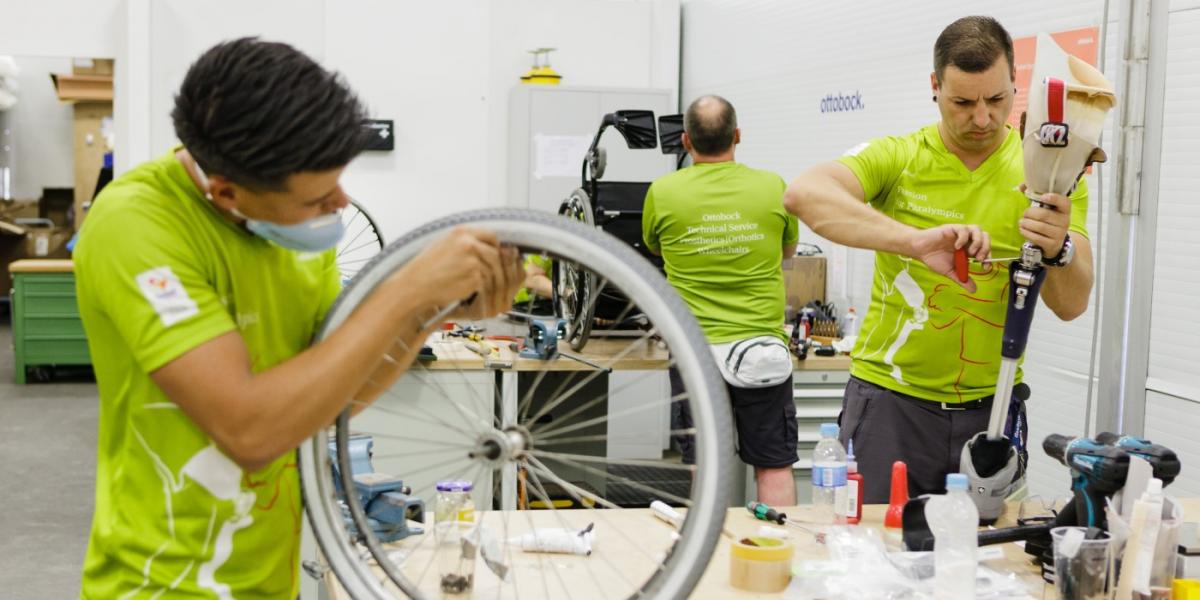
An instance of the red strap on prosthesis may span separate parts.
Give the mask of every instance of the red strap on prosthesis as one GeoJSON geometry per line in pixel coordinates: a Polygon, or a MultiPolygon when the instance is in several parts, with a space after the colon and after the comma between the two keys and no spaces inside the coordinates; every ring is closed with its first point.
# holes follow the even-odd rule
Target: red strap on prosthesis
{"type": "Polygon", "coordinates": [[[1048,123],[1064,123],[1064,111],[1066,99],[1066,87],[1063,80],[1051,77],[1046,77],[1045,82],[1048,123]]]}

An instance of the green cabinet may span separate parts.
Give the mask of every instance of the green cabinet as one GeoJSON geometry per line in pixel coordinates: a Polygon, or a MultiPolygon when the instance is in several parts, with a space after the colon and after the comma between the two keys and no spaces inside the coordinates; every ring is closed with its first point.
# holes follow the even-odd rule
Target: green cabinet
{"type": "Polygon", "coordinates": [[[70,261],[38,261],[28,260],[13,263],[10,268],[13,278],[13,287],[11,295],[15,381],[19,384],[25,383],[27,368],[35,366],[84,365],[92,364],[77,306],[74,275],[70,268],[70,261]]]}

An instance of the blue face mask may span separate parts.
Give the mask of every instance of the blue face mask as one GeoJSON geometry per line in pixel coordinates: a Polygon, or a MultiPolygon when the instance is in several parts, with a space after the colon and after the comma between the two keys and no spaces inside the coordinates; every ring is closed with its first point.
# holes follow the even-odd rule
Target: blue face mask
{"type": "Polygon", "coordinates": [[[231,211],[237,217],[245,219],[247,228],[253,233],[283,247],[299,251],[318,252],[332,248],[344,236],[344,226],[340,212],[319,216],[293,225],[285,225],[248,218],[235,209],[231,211]]]}
{"type": "MultiPolygon", "coordinates": [[[[237,217],[245,220],[247,229],[258,236],[289,249],[307,252],[320,252],[334,247],[344,234],[344,225],[339,211],[333,214],[321,215],[297,224],[285,225],[249,218],[235,208],[230,211],[237,217]]],[[[206,175],[198,164],[193,165],[206,197],[211,201],[212,197],[208,190],[208,180],[206,175]]]]}

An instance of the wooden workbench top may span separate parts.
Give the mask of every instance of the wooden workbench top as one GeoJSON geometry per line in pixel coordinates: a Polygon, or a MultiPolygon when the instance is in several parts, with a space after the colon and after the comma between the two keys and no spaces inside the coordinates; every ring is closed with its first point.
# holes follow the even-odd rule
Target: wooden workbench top
{"type": "MultiPolygon", "coordinates": [[[[578,353],[570,352],[568,347],[562,349],[585,359],[618,370],[649,370],[666,369],[668,364],[668,353],[651,341],[638,342],[633,338],[596,338],[588,341],[583,351],[578,353]]],[[[461,338],[446,338],[430,343],[439,360],[424,363],[430,370],[479,370],[487,368],[483,357],[467,349],[461,338]]],[[[520,357],[509,348],[508,341],[494,340],[489,342],[498,348],[488,360],[494,365],[511,363],[511,367],[491,367],[527,371],[539,371],[546,369],[557,371],[594,370],[592,366],[562,356],[550,362],[520,357]]],[[[851,358],[845,354],[831,357],[821,357],[810,354],[806,361],[793,360],[796,370],[848,370],[851,358]]]]}
{"type": "Polygon", "coordinates": [[[24,259],[10,263],[9,268],[10,273],[73,273],[73,261],[69,259],[24,259]]]}
{"type": "MultiPolygon", "coordinates": [[[[568,597],[562,589],[566,582],[577,582],[577,592],[591,598],[598,592],[608,597],[626,597],[629,583],[613,574],[615,569],[624,572],[629,582],[642,582],[653,565],[646,559],[647,553],[664,550],[669,543],[670,527],[652,515],[648,509],[626,509],[622,510],[490,511],[478,513],[485,525],[500,535],[507,523],[509,537],[520,535],[533,527],[582,527],[595,522],[596,540],[591,557],[527,553],[515,550],[506,558],[516,579],[510,579],[502,595],[497,588],[499,583],[481,562],[477,560],[475,597],[511,597],[514,580],[520,587],[519,598],[568,597]]],[[[755,594],[732,588],[729,582],[730,538],[721,537],[692,597],[711,599],[774,598],[784,594],[755,594]]],[[[1041,579],[1039,570],[1017,543],[998,544],[1002,557],[982,563],[994,570],[1016,575],[1032,598],[1041,598],[1045,585],[1041,579]]],[[[743,507],[734,507],[727,510],[725,525],[735,539],[752,536],[766,523],[754,519],[743,507]]],[[[795,561],[826,560],[826,548],[798,530],[791,538],[796,547],[795,561]]],[[[858,526],[879,529],[890,549],[898,547],[898,531],[883,532],[882,523],[885,505],[864,506],[863,520],[858,526]]],[[[432,534],[427,533],[392,545],[413,560],[428,562],[432,543],[420,539],[432,534]]],[[[348,598],[333,574],[328,573],[327,584],[333,598],[348,598]]],[[[803,521],[811,507],[779,508],[794,519],[803,521]]],[[[998,526],[1011,526],[1018,511],[1015,505],[1009,507],[998,526]]],[[[435,577],[427,576],[421,585],[432,597],[437,597],[435,577]]],[[[1185,517],[1200,508],[1200,500],[1183,499],[1185,517]]]]}

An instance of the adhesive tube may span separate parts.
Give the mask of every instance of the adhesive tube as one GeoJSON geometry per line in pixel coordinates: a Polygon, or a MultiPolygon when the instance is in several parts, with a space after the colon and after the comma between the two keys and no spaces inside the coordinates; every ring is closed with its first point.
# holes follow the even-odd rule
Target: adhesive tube
{"type": "Polygon", "coordinates": [[[532,532],[507,540],[510,544],[518,546],[523,550],[529,552],[537,552],[571,554],[587,556],[591,554],[594,535],[593,530],[593,525],[589,524],[583,531],[576,531],[564,529],[537,529],[532,532]]]}
{"type": "Polygon", "coordinates": [[[1131,598],[1134,592],[1150,597],[1150,573],[1153,562],[1162,513],[1162,481],[1156,478],[1152,480],[1141,498],[1136,501],[1130,523],[1131,534],[1125,547],[1121,570],[1119,575],[1116,598],[1131,598]]]}
{"type": "Polygon", "coordinates": [[[650,508],[655,516],[676,527],[681,527],[683,520],[683,516],[678,512],[664,502],[657,500],[651,501],[650,508]]]}

